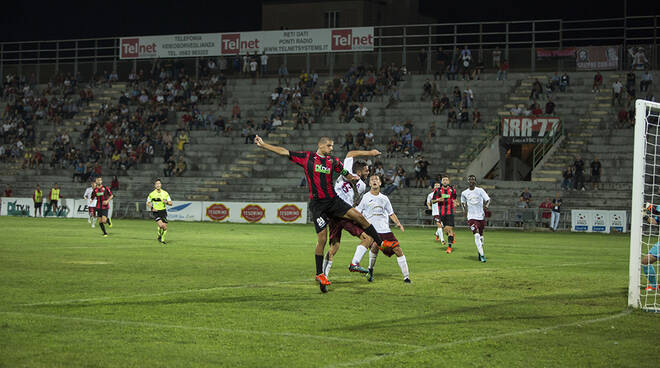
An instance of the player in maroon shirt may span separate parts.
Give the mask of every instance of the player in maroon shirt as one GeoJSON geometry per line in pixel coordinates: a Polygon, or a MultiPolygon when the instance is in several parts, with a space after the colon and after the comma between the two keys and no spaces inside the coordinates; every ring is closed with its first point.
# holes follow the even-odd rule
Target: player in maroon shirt
{"type": "Polygon", "coordinates": [[[447,253],[451,253],[455,235],[453,231],[454,223],[454,214],[455,206],[457,203],[457,194],[456,190],[450,186],[449,176],[444,175],[441,180],[441,185],[439,188],[435,189],[432,203],[438,203],[438,208],[441,222],[444,230],[448,237],[448,247],[446,251],[447,253]]]}
{"type": "Polygon", "coordinates": [[[337,196],[334,189],[333,171],[342,175],[351,180],[358,180],[357,176],[351,174],[343,168],[342,162],[336,157],[330,156],[333,150],[334,141],[328,137],[321,137],[316,152],[306,151],[290,151],[285,148],[265,143],[260,136],[255,136],[255,143],[258,147],[263,148],[282,156],[287,156],[290,160],[304,168],[310,194],[309,208],[311,212],[317,234],[317,242],[315,254],[316,268],[316,279],[320,284],[321,292],[327,292],[326,285],[331,285],[323,271],[324,248],[327,240],[327,224],[331,218],[343,218],[355,221],[377,244],[384,244],[394,247],[391,241],[382,241],[374,227],[366,220],[364,216],[337,196]]]}
{"type": "Polygon", "coordinates": [[[113,227],[112,226],[109,216],[108,218],[109,203],[114,197],[112,193],[108,187],[102,184],[102,177],[96,177],[96,186],[92,192],[92,198],[96,198],[97,202],[96,207],[96,217],[98,218],[100,227],[103,232],[103,236],[107,237],[108,235],[105,229],[105,223],[108,223],[109,227],[113,227]]]}

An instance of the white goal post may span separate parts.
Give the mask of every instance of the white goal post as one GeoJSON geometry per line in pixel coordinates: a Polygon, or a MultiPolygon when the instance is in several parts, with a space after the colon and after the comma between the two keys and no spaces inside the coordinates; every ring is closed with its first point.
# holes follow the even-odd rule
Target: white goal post
{"type": "Polygon", "coordinates": [[[642,261],[660,240],[660,221],[655,222],[655,215],[660,219],[660,207],[656,209],[660,204],[660,123],[657,119],[660,115],[660,104],[643,100],[637,100],[635,104],[634,150],[633,159],[633,178],[632,187],[629,273],[628,306],[635,308],[640,308],[650,311],[660,312],[660,291],[657,287],[658,270],[659,260],[649,265],[642,265],[642,261]],[[656,279],[655,286],[650,279],[656,279]]]}

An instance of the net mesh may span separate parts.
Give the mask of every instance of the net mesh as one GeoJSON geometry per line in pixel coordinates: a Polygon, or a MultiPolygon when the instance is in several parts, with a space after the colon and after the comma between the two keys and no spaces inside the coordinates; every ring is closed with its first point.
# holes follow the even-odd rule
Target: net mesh
{"type": "Polygon", "coordinates": [[[645,121],[636,123],[643,123],[645,127],[646,138],[645,153],[643,202],[645,205],[644,218],[642,230],[641,259],[641,287],[640,304],[643,309],[660,312],[660,291],[658,284],[660,272],[660,216],[660,107],[645,105],[645,121]]]}

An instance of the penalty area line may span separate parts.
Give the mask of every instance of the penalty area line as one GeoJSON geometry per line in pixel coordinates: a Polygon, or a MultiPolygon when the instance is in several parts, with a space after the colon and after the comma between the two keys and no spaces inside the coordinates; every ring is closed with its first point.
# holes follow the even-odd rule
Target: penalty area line
{"type": "MultiPolygon", "coordinates": [[[[0,313],[1,314],[41,318],[56,320],[89,323],[115,325],[161,329],[176,329],[193,331],[212,332],[220,332],[230,334],[256,335],[285,337],[309,339],[315,339],[323,341],[333,341],[353,344],[357,343],[361,344],[382,345],[382,341],[374,341],[362,339],[356,339],[339,337],[290,332],[279,332],[255,330],[249,330],[209,327],[204,327],[146,322],[130,321],[110,319],[100,319],[81,317],[77,317],[61,316],[45,314],[6,311],[0,313]]],[[[420,348],[422,346],[405,344],[399,344],[397,345],[413,348],[420,348]]]]}
{"type": "Polygon", "coordinates": [[[630,314],[633,310],[625,310],[619,313],[605,317],[588,320],[583,320],[546,327],[515,331],[506,333],[481,336],[468,339],[458,340],[445,343],[426,346],[415,349],[378,355],[363,359],[342,363],[328,365],[323,368],[330,368],[360,365],[370,363],[386,358],[400,356],[404,355],[421,353],[447,347],[473,343],[488,340],[494,340],[530,334],[543,333],[567,327],[571,327],[597,323],[611,320],[626,316],[630,314]]]}

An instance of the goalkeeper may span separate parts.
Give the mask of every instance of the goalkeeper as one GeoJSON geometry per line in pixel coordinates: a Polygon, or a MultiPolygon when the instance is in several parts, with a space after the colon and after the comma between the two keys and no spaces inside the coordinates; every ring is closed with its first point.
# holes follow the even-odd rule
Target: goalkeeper
{"type": "MultiPolygon", "coordinates": [[[[655,268],[653,264],[660,259],[660,240],[651,249],[641,260],[643,270],[648,281],[648,285],[644,290],[651,291],[658,290],[658,283],[655,268]]],[[[647,202],[645,208],[650,214],[643,217],[651,224],[656,226],[660,221],[660,206],[657,206],[647,202]]]]}

